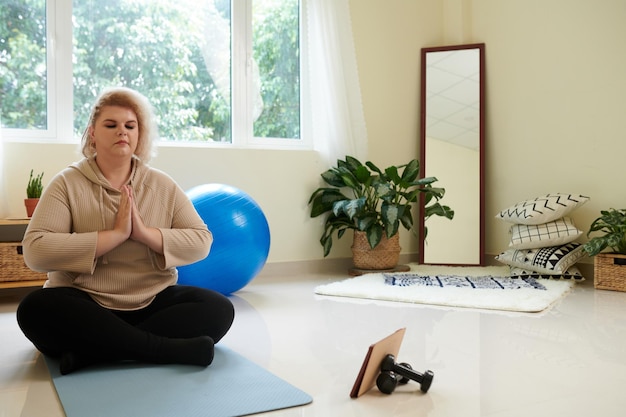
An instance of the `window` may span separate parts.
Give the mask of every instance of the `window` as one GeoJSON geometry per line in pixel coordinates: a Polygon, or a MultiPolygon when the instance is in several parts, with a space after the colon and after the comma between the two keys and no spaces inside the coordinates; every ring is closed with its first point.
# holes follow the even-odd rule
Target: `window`
{"type": "Polygon", "coordinates": [[[14,129],[33,129],[46,130],[48,126],[47,108],[48,102],[47,86],[48,78],[47,68],[46,19],[45,0],[23,0],[7,2],[0,4],[0,49],[0,79],[2,127],[14,129]]]}
{"type": "Polygon", "coordinates": [[[114,85],[123,85],[136,89],[146,95],[155,107],[163,140],[170,142],[193,142],[228,143],[247,146],[270,144],[302,144],[300,50],[300,5],[298,0],[252,0],[240,1],[220,0],[108,0],[3,0],[0,10],[0,79],[1,121],[6,137],[38,137],[63,139],[80,137],[86,125],[92,103],[101,89],[114,85]]]}

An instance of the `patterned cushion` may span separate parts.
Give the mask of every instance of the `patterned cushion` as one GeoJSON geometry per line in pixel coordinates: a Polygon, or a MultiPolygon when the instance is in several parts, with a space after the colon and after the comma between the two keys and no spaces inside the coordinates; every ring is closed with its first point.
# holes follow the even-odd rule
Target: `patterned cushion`
{"type": "Polygon", "coordinates": [[[582,245],[574,242],[560,246],[556,246],[524,250],[510,249],[496,256],[496,260],[507,265],[548,274],[562,274],[566,271],[583,257],[585,256],[582,245]]]}
{"type": "Polygon", "coordinates": [[[546,279],[570,279],[578,281],[584,281],[585,279],[582,275],[579,269],[575,266],[572,266],[563,273],[561,274],[547,274],[538,272],[523,268],[515,267],[510,267],[510,273],[512,277],[520,278],[525,279],[525,278],[546,279]]]}
{"type": "Polygon", "coordinates": [[[512,225],[510,229],[511,237],[509,247],[515,249],[531,249],[552,246],[562,245],[576,240],[583,232],[576,228],[572,220],[568,216],[564,218],[538,225],[530,225],[518,224],[512,225]]]}
{"type": "Polygon", "coordinates": [[[522,201],[502,211],[496,215],[496,218],[512,223],[536,225],[550,222],[565,216],[588,201],[589,197],[584,196],[577,194],[571,194],[558,193],[554,194],[549,194],[529,200],[522,201]]]}

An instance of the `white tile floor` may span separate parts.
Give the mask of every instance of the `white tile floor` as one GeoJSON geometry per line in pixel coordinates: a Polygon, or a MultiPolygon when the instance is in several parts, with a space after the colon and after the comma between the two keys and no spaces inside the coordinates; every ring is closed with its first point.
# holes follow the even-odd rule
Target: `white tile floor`
{"type": "MultiPolygon", "coordinates": [[[[295,273],[291,276],[260,276],[233,297],[237,312],[235,324],[223,343],[310,394],[314,399],[310,405],[266,414],[273,416],[359,417],[378,416],[449,416],[456,417],[571,416],[624,417],[626,407],[626,293],[595,290],[591,282],[580,284],[549,311],[539,314],[517,314],[390,303],[325,298],[313,295],[315,285],[345,278],[343,272],[318,274],[295,273]],[[428,394],[422,394],[413,382],[396,390],[392,395],[384,395],[374,389],[356,400],[349,398],[349,393],[368,346],[401,327],[406,327],[407,331],[398,359],[409,363],[420,372],[430,368],[436,375],[428,394]]],[[[15,308],[24,291],[0,289],[0,417],[55,417],[64,415],[41,357],[22,335],[15,322],[15,308]]]]}

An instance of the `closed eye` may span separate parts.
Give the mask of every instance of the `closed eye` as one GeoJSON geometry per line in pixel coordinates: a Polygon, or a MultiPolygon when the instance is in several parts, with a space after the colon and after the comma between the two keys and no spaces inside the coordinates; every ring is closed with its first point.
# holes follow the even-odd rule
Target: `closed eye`
{"type": "MultiPolygon", "coordinates": [[[[109,119],[104,121],[103,125],[105,128],[112,129],[117,128],[118,124],[118,122],[109,119]]],[[[131,130],[137,128],[138,124],[136,120],[130,120],[126,122],[125,121],[124,126],[125,128],[131,130]]]]}

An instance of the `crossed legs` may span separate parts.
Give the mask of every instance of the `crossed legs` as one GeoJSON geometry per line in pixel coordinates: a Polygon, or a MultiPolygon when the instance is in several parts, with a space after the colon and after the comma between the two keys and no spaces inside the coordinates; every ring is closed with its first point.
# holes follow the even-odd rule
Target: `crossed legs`
{"type": "Polygon", "coordinates": [[[214,291],[193,287],[176,285],[164,289],[149,306],[133,311],[120,311],[107,309],[99,305],[85,292],[72,288],[45,288],[32,292],[22,300],[17,311],[18,324],[26,336],[43,354],[61,358],[61,373],[66,374],[90,364],[120,360],[133,360],[156,363],[175,363],[208,366],[213,358],[213,347],[228,331],[234,319],[234,309],[228,298],[214,291]]]}

